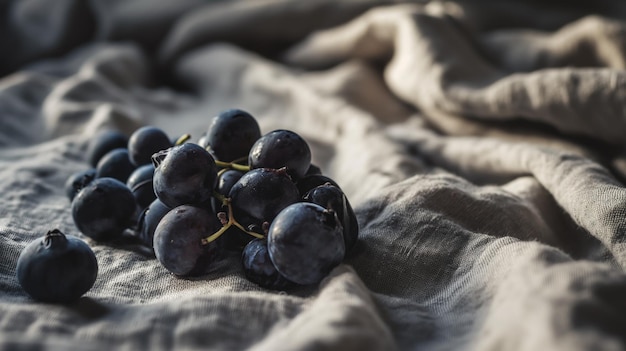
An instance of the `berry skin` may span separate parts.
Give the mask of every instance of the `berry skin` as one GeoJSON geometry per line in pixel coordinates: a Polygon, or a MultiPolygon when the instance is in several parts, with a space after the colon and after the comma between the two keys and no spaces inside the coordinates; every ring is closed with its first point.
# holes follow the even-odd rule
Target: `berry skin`
{"type": "Polygon", "coordinates": [[[208,152],[197,144],[187,143],[159,152],[152,157],[156,167],[153,178],[154,191],[159,199],[167,206],[173,208],[185,204],[204,206],[210,206],[210,200],[217,181],[217,167],[213,158],[208,152]]]}
{"type": "Polygon", "coordinates": [[[345,248],[341,225],[334,212],[312,203],[299,202],[289,206],[280,212],[270,226],[267,237],[269,255],[275,267],[285,278],[296,283],[304,285],[319,283],[327,274],[343,260],[345,253],[345,248]]]}
{"type": "Polygon", "coordinates": [[[270,223],[279,212],[287,206],[296,202],[300,199],[298,191],[296,187],[284,170],[266,169],[253,169],[241,177],[232,187],[229,193],[233,209],[233,213],[236,219],[247,216],[257,219],[259,225],[266,222],[270,223]]]}
{"type": "Polygon", "coordinates": [[[153,247],[153,239],[156,228],[161,220],[171,209],[156,198],[141,214],[138,220],[138,235],[144,245],[152,249],[153,247]]]}
{"type": "Polygon", "coordinates": [[[172,146],[172,143],[166,133],[160,129],[152,126],[146,126],[136,130],[131,136],[128,142],[128,148],[130,160],[135,166],[139,166],[151,163],[151,158],[153,154],[166,149],[172,146]]]}
{"type": "Polygon", "coordinates": [[[125,183],[130,175],[132,174],[136,167],[130,162],[129,155],[127,148],[118,148],[109,152],[101,158],[96,167],[96,178],[111,177],[125,183]]]}
{"type": "Polygon", "coordinates": [[[151,164],[146,164],[135,169],[128,178],[126,184],[133,194],[140,209],[142,210],[149,206],[156,198],[156,194],[154,193],[153,182],[154,166],[151,164]]]}
{"type": "Polygon", "coordinates": [[[346,250],[347,252],[357,243],[359,228],[356,216],[345,194],[336,186],[326,183],[310,190],[303,198],[304,201],[317,204],[327,209],[333,210],[336,214],[343,228],[343,233],[346,250]]]}
{"type": "Polygon", "coordinates": [[[110,151],[119,148],[126,148],[128,143],[128,138],[123,134],[118,131],[112,130],[105,130],[98,133],[90,142],[86,150],[87,159],[90,165],[95,168],[102,157],[110,151]]]}
{"type": "Polygon", "coordinates": [[[221,237],[207,244],[201,243],[203,239],[220,229],[221,225],[215,214],[201,208],[188,205],[183,205],[169,211],[161,220],[155,230],[153,247],[157,260],[169,271],[178,276],[197,276],[210,272],[212,264],[223,257],[223,250],[221,237]]]}
{"type": "Polygon", "coordinates": [[[112,178],[97,178],[78,193],[72,202],[72,215],[77,228],[85,235],[97,241],[106,241],[119,238],[125,229],[129,227],[132,222],[136,209],[136,205],[134,196],[124,183],[112,178]]]}
{"type": "MultiPolygon", "coordinates": [[[[234,185],[244,174],[243,172],[235,170],[226,170],[218,175],[218,178],[215,190],[217,193],[225,197],[228,197],[230,191],[234,185]]],[[[224,210],[223,205],[215,196],[212,200],[212,208],[216,213],[224,210]]]]}
{"type": "Polygon", "coordinates": [[[96,169],[89,169],[85,171],[80,171],[73,174],[66,180],[65,187],[66,194],[68,198],[71,202],[78,193],[92,181],[96,178],[96,169]]]}
{"type": "Polygon", "coordinates": [[[226,162],[231,162],[246,158],[252,146],[261,136],[260,128],[254,117],[247,112],[239,109],[229,109],[218,114],[212,121],[206,134],[200,142],[206,147],[208,147],[212,155],[218,160],[226,162]]]}
{"type": "Polygon", "coordinates": [[[312,174],[304,177],[298,180],[296,184],[301,195],[303,196],[307,193],[312,189],[316,187],[327,183],[335,186],[339,188],[338,184],[332,179],[326,176],[319,174],[312,174]]]}
{"type": "Polygon", "coordinates": [[[321,169],[319,166],[312,164],[311,164],[308,169],[305,175],[305,176],[314,175],[321,175],[322,173],[321,169]]]}
{"type": "Polygon", "coordinates": [[[71,235],[66,235],[55,229],[27,245],[20,254],[17,262],[16,273],[19,282],[23,289],[33,298],[38,301],[54,303],[69,303],[75,301],[92,288],[97,278],[98,266],[95,255],[89,246],[83,241],[71,235]]]}
{"type": "Polygon", "coordinates": [[[244,273],[247,279],[265,288],[275,290],[284,290],[296,285],[288,280],[277,271],[270,258],[266,240],[262,239],[254,239],[247,244],[244,249],[242,255],[242,262],[244,273]]]}
{"type": "Polygon", "coordinates": [[[304,176],[310,168],[311,156],[310,148],[304,139],[293,131],[285,130],[276,130],[264,135],[254,143],[249,153],[248,162],[249,166],[253,169],[260,168],[274,168],[272,169],[286,168],[288,173],[296,180],[304,176]]]}

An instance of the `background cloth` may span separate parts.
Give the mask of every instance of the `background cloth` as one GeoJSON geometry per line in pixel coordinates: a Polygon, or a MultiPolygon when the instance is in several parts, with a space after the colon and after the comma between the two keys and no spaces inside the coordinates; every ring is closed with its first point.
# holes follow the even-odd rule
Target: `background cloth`
{"type": "Polygon", "coordinates": [[[626,350],[626,158],[626,3],[619,1],[494,1],[254,0],[249,1],[153,0],[25,0],[0,2],[0,320],[0,350],[564,350],[626,350]],[[157,125],[173,136],[189,132],[196,141],[216,114],[228,108],[244,108],[258,118],[263,134],[278,128],[295,130],[311,144],[314,163],[342,187],[356,211],[361,235],[353,253],[318,285],[282,292],[265,290],[245,279],[237,256],[229,257],[213,273],[192,279],[176,278],[155,260],[132,247],[98,243],[80,234],[73,222],[63,183],[71,173],[89,168],[84,152],[88,141],[101,129],[114,128],[128,134],[141,125],[157,125]],[[53,228],[83,238],[95,250],[100,270],[94,287],[78,302],[62,306],[35,302],[22,291],[14,274],[18,254],[28,243],[53,228]]]}

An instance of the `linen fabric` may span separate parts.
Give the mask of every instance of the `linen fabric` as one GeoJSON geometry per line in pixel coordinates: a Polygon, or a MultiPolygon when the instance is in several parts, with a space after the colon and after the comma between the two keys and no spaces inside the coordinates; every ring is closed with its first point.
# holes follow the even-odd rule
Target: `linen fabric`
{"type": "Polygon", "coordinates": [[[616,1],[441,1],[419,2],[359,0],[151,1],[56,1],[3,1],[0,45],[0,350],[626,350],[626,160],[624,156],[626,129],[626,4],[616,1]],[[231,254],[208,275],[181,279],[167,272],[156,259],[133,244],[95,242],[77,231],[63,185],[72,173],[88,169],[85,149],[98,130],[115,129],[128,135],[142,125],[156,125],[172,136],[190,133],[196,141],[208,127],[212,117],[229,108],[243,108],[258,119],[262,132],[289,128],[304,137],[312,148],[313,162],[342,187],[356,213],[361,233],[353,252],[319,284],[281,292],[264,289],[245,279],[238,254],[231,254]],[[36,302],[21,289],[14,273],[19,252],[30,242],[54,228],[86,240],[97,256],[99,271],[95,286],[75,303],[59,305],[36,302]]]}

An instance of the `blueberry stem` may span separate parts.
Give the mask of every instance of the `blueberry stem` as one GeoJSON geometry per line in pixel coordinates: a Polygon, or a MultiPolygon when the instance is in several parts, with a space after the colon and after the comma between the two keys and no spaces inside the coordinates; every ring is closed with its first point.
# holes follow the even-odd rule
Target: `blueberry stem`
{"type": "Polygon", "coordinates": [[[244,172],[246,172],[250,171],[250,167],[246,165],[239,164],[232,162],[225,162],[216,160],[215,162],[218,167],[227,168],[236,170],[244,172]]]}
{"type": "Polygon", "coordinates": [[[176,146],[180,145],[184,143],[191,138],[191,135],[187,133],[180,136],[176,141],[174,145],[176,146]]]}
{"type": "Polygon", "coordinates": [[[228,228],[230,228],[231,224],[232,223],[228,223],[225,225],[216,232],[211,235],[207,237],[202,239],[202,244],[204,245],[208,244],[217,239],[223,234],[225,233],[228,228]]]}
{"type": "Polygon", "coordinates": [[[244,232],[256,238],[264,239],[264,235],[246,230],[241,224],[236,221],[233,215],[232,206],[229,198],[227,198],[220,194],[215,193],[214,196],[224,204],[228,206],[228,220],[226,224],[222,226],[219,230],[207,237],[202,239],[202,244],[204,245],[208,244],[217,239],[228,230],[231,226],[235,226],[244,232]]]}
{"type": "Polygon", "coordinates": [[[46,247],[50,247],[64,244],[67,240],[66,236],[61,231],[57,229],[53,229],[53,230],[47,232],[43,241],[46,247]]]}
{"type": "MultiPolygon", "coordinates": [[[[214,190],[213,195],[217,200],[221,202],[222,206],[229,206],[229,199],[225,196],[215,191],[214,190]]],[[[229,207],[229,211],[230,211],[230,207],[229,207]]]]}

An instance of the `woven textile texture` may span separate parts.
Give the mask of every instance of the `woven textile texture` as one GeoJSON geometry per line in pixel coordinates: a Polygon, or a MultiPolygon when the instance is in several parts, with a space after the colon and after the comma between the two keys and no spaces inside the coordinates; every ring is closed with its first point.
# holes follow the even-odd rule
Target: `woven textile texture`
{"type": "Polygon", "coordinates": [[[477,1],[271,0],[203,1],[133,0],[129,1],[29,0],[0,3],[0,278],[0,350],[555,350],[626,350],[626,17],[626,4],[619,1],[477,1]],[[128,135],[142,125],[156,125],[172,136],[190,133],[195,141],[207,129],[212,117],[229,108],[242,108],[256,117],[264,134],[275,129],[291,129],[307,139],[316,165],[343,188],[357,216],[361,234],[353,252],[319,284],[281,292],[264,289],[245,279],[238,254],[229,255],[210,274],[182,279],[167,272],[155,258],[133,245],[99,243],[83,235],[74,224],[63,184],[72,173],[90,168],[85,155],[88,142],[102,129],[116,129],[128,135]],[[100,270],[95,285],[78,301],[65,305],[36,302],[23,291],[16,278],[16,262],[22,248],[54,227],[85,240],[96,254],[100,270]]]}

